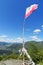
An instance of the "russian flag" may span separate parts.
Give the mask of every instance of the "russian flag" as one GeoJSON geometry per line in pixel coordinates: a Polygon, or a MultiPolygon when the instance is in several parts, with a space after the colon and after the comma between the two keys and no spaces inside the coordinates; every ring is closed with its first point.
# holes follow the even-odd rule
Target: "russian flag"
{"type": "Polygon", "coordinates": [[[24,19],[25,17],[25,19],[29,16],[38,8],[38,4],[35,4],[31,5],[31,6],[26,8],[26,11],[24,19]]]}

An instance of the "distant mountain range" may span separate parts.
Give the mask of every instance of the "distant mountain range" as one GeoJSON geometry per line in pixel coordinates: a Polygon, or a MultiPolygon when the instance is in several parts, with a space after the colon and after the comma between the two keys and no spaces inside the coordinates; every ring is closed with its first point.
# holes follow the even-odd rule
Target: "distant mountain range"
{"type": "MultiPolygon", "coordinates": [[[[19,53],[18,52],[18,50],[22,48],[22,43],[10,43],[4,42],[0,42],[0,54],[5,54],[3,53],[9,54],[13,52],[19,53]]],[[[27,48],[28,50],[30,43],[38,44],[37,45],[43,49],[43,41],[39,42],[31,41],[29,41],[25,43],[25,48],[27,48]]]]}

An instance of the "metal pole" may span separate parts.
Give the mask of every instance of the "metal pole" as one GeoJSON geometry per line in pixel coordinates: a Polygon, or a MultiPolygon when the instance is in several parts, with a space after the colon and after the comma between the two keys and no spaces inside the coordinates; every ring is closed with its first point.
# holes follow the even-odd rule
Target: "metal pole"
{"type": "MultiPolygon", "coordinates": [[[[23,26],[23,49],[25,44],[24,39],[24,29],[25,21],[24,19],[23,26]]],[[[24,52],[23,55],[23,65],[25,65],[24,62],[24,52]]]]}
{"type": "Polygon", "coordinates": [[[24,40],[24,29],[25,21],[24,19],[23,26],[23,48],[25,43],[24,40]]]}

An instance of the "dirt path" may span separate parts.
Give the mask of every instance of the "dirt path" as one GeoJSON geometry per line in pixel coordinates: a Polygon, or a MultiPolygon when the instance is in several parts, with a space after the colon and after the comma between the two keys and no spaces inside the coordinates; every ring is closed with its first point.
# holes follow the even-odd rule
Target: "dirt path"
{"type": "Polygon", "coordinates": [[[4,61],[2,61],[1,60],[0,65],[21,65],[22,63],[22,61],[20,60],[8,60],[4,61]]]}

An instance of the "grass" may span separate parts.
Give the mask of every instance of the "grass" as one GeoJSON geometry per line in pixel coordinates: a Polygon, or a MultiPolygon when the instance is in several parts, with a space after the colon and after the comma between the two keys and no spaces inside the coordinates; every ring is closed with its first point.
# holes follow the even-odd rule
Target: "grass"
{"type": "Polygon", "coordinates": [[[41,63],[38,64],[43,65],[43,63],[39,62],[41,63]]]}

